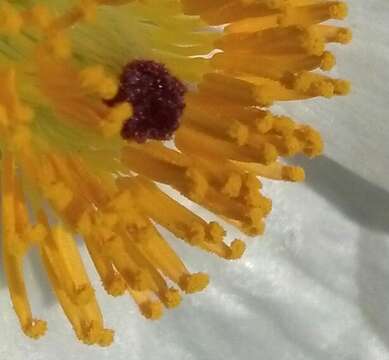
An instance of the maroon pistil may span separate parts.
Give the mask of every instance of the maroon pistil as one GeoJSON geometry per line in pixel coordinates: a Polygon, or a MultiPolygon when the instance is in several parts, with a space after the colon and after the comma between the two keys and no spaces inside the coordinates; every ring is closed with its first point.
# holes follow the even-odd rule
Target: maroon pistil
{"type": "Polygon", "coordinates": [[[150,60],[135,60],[124,67],[123,71],[120,78],[120,85],[117,95],[106,103],[111,106],[121,102],[128,101],[133,107],[133,116],[124,123],[121,134],[124,139],[134,140],[139,143],[144,143],[147,139],[164,140],[169,140],[180,125],[180,119],[185,107],[184,96],[187,90],[184,84],[175,77],[171,75],[164,65],[150,60]]]}

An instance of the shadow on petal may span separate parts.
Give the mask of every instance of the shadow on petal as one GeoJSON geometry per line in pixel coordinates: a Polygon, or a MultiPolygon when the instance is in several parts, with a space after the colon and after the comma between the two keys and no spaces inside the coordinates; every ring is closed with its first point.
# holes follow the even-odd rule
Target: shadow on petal
{"type": "Polygon", "coordinates": [[[307,177],[306,184],[316,192],[323,196],[326,200],[330,202],[352,220],[356,222],[365,228],[383,233],[389,233],[389,193],[385,190],[375,185],[359,176],[328,157],[324,156],[311,161],[303,159],[299,159],[299,164],[305,168],[307,177]]]}
{"type": "Polygon", "coordinates": [[[361,226],[360,235],[358,241],[358,263],[355,276],[359,292],[358,299],[361,313],[371,328],[389,349],[389,314],[387,310],[388,305],[389,261],[389,193],[385,190],[358,176],[334,161],[325,156],[312,162],[301,160],[300,164],[305,167],[307,174],[307,185],[324,197],[347,216],[361,226]]]}
{"type": "Polygon", "coordinates": [[[368,231],[362,230],[360,234],[358,260],[358,266],[356,276],[359,292],[359,300],[361,311],[372,330],[376,333],[388,349],[389,347],[389,321],[388,302],[389,264],[388,260],[389,256],[389,241],[388,237],[381,234],[377,236],[368,231]]]}

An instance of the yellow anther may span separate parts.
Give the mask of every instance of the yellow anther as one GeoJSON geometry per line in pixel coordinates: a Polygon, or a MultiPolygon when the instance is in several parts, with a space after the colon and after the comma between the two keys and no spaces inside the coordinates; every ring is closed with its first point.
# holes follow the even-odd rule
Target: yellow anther
{"type": "Polygon", "coordinates": [[[190,180],[191,185],[190,192],[190,197],[197,200],[202,199],[205,195],[208,189],[208,184],[207,180],[203,174],[202,175],[201,171],[195,168],[190,168],[186,171],[186,175],[190,180]]]}
{"type": "Polygon", "coordinates": [[[265,215],[264,210],[261,208],[252,208],[249,212],[248,216],[250,221],[251,221],[251,225],[255,227],[259,225],[262,221],[265,215]]]}
{"type": "Polygon", "coordinates": [[[118,134],[122,128],[124,122],[132,117],[133,113],[133,108],[128,102],[124,102],[117,105],[111,109],[108,115],[105,120],[101,124],[101,131],[105,137],[111,137],[118,134]]]}
{"type": "Polygon", "coordinates": [[[282,170],[282,178],[287,181],[297,182],[301,182],[305,180],[305,174],[304,169],[300,167],[290,166],[284,166],[282,170]]]}
{"type": "Polygon", "coordinates": [[[304,72],[296,77],[293,86],[293,88],[297,91],[305,93],[308,92],[311,86],[312,82],[312,78],[310,75],[310,73],[304,72]]]}
{"type": "Polygon", "coordinates": [[[351,42],[352,38],[352,31],[349,29],[344,28],[339,30],[336,36],[336,41],[342,44],[347,44],[351,42]]]}
{"type": "Polygon", "coordinates": [[[228,177],[227,181],[222,189],[222,193],[225,194],[230,197],[234,198],[239,196],[242,185],[242,179],[239,173],[233,173],[228,176],[228,177]]]}
{"type": "Polygon", "coordinates": [[[253,174],[251,173],[247,173],[244,180],[244,185],[247,189],[248,191],[252,191],[257,192],[260,188],[261,190],[262,185],[258,178],[253,174]]]}
{"type": "Polygon", "coordinates": [[[291,119],[289,117],[283,116],[276,116],[278,117],[274,117],[273,122],[272,131],[273,131],[278,134],[285,135],[289,134],[294,130],[295,126],[295,122],[291,119]]]}
{"type": "Polygon", "coordinates": [[[99,324],[98,324],[96,320],[86,320],[81,323],[82,331],[83,335],[82,333],[81,339],[84,343],[90,345],[98,343],[99,339],[103,336],[104,328],[103,330],[99,324]]]}
{"type": "Polygon", "coordinates": [[[116,80],[112,78],[108,77],[105,77],[98,87],[98,94],[102,97],[100,98],[105,99],[107,100],[112,98],[117,94],[118,88],[118,84],[116,80]]]}
{"type": "Polygon", "coordinates": [[[336,64],[336,60],[333,54],[327,51],[325,51],[322,56],[320,67],[323,71],[328,71],[332,69],[335,65],[336,64]]]}
{"type": "Polygon", "coordinates": [[[187,240],[193,245],[197,245],[200,244],[204,241],[205,237],[205,231],[204,226],[199,223],[194,223],[189,227],[188,232],[188,236],[187,240]]]}
{"type": "Polygon", "coordinates": [[[261,195],[259,195],[258,198],[258,200],[252,205],[260,207],[262,209],[264,216],[268,216],[272,209],[272,200],[268,198],[261,195]]]}
{"type": "Polygon", "coordinates": [[[255,122],[256,129],[259,130],[257,131],[264,134],[270,131],[273,125],[273,116],[269,113],[267,113],[264,117],[260,118],[258,118],[255,122]]]}
{"type": "Polygon", "coordinates": [[[302,42],[303,47],[307,53],[311,55],[315,55],[319,56],[323,54],[325,47],[325,43],[323,39],[319,36],[313,32],[309,31],[303,35],[302,42]]]}
{"type": "Polygon", "coordinates": [[[217,223],[215,222],[211,222],[208,227],[208,241],[215,243],[219,243],[223,242],[223,239],[226,233],[224,229],[217,223]]]}
{"type": "Polygon", "coordinates": [[[99,95],[104,99],[109,99],[113,98],[116,94],[118,90],[118,85],[117,81],[107,75],[104,69],[101,65],[94,65],[86,68],[80,72],[81,84],[82,87],[90,91],[99,95]]]}
{"type": "Polygon", "coordinates": [[[351,90],[351,85],[349,81],[345,80],[333,80],[332,83],[334,86],[334,91],[336,95],[340,95],[344,96],[349,94],[351,90]]]}
{"type": "Polygon", "coordinates": [[[114,331],[110,329],[102,329],[99,333],[97,338],[97,342],[100,346],[105,347],[111,345],[114,339],[114,331]]]}
{"type": "Polygon", "coordinates": [[[181,296],[178,290],[173,288],[169,288],[171,289],[167,289],[162,295],[162,300],[164,304],[167,308],[174,308],[178,306],[181,302],[181,296]]]}
{"type": "Polygon", "coordinates": [[[248,127],[244,125],[237,121],[235,121],[230,127],[228,130],[228,135],[233,139],[234,139],[239,146],[242,146],[246,144],[249,136],[249,131],[248,127]]]}
{"type": "Polygon", "coordinates": [[[148,319],[153,320],[157,320],[161,318],[163,314],[163,307],[161,303],[159,302],[151,302],[151,301],[144,304],[141,307],[142,314],[148,319]]]}
{"type": "Polygon", "coordinates": [[[31,323],[26,326],[23,330],[27,336],[28,336],[34,339],[38,339],[39,338],[45,334],[47,330],[47,324],[45,321],[39,320],[35,320],[35,319],[31,321],[31,323]]]}
{"type": "Polygon", "coordinates": [[[322,96],[327,98],[331,98],[334,94],[334,86],[331,81],[319,80],[321,81],[316,81],[311,84],[310,90],[313,96],[322,96]]]}
{"type": "Polygon", "coordinates": [[[270,164],[276,160],[278,156],[278,154],[277,150],[275,146],[269,143],[265,143],[262,147],[261,153],[260,155],[259,162],[263,163],[264,164],[270,164]]]}
{"type": "Polygon", "coordinates": [[[346,3],[340,2],[333,5],[331,5],[329,9],[331,18],[335,19],[340,20],[344,19],[348,14],[348,8],[346,3]]]}
{"type": "Polygon", "coordinates": [[[104,79],[105,78],[105,74],[104,67],[100,65],[94,65],[96,66],[91,66],[84,69],[80,72],[81,84],[84,88],[96,88],[104,79]]]}
{"type": "Polygon", "coordinates": [[[124,280],[123,277],[118,274],[114,274],[116,275],[106,284],[105,285],[106,292],[112,296],[116,297],[124,294],[128,287],[128,286],[124,280]]]}
{"type": "Polygon", "coordinates": [[[312,157],[320,155],[323,151],[324,144],[322,139],[319,133],[310,127],[308,126],[302,126],[295,132],[296,136],[303,145],[304,146],[303,151],[305,155],[312,157]]]}
{"type": "Polygon", "coordinates": [[[240,259],[243,255],[246,249],[246,245],[242,240],[236,239],[230,244],[229,254],[228,252],[227,258],[233,260],[240,259]]]}
{"type": "Polygon", "coordinates": [[[297,154],[301,149],[301,145],[299,141],[295,137],[291,135],[288,135],[284,137],[282,147],[282,151],[283,155],[289,156],[293,156],[297,154]]]}
{"type": "Polygon", "coordinates": [[[181,289],[187,293],[193,293],[201,291],[206,288],[209,283],[209,277],[207,274],[203,273],[197,273],[193,274],[185,275],[180,281],[179,285],[181,289]]]}
{"type": "Polygon", "coordinates": [[[313,96],[322,96],[328,98],[332,97],[334,94],[334,85],[331,80],[319,75],[309,72],[305,72],[298,75],[295,79],[293,86],[295,90],[313,96]]]}

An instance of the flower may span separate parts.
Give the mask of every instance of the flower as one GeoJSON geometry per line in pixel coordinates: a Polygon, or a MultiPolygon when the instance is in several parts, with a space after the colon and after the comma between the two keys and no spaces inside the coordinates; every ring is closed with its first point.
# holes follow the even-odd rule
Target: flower
{"type": "Polygon", "coordinates": [[[2,217],[4,265],[12,302],[24,333],[35,339],[46,332],[46,322],[33,318],[23,278],[23,259],[28,249],[37,247],[55,293],[78,338],[86,344],[110,345],[113,331],[105,328],[102,315],[76,245],[73,235],[81,235],[107,292],[111,295],[131,294],[143,315],[151,319],[160,318],[163,308],[175,308],[183,295],[201,291],[209,284],[206,273],[191,273],[159,232],[155,222],[189,244],[229,260],[241,258],[246,245],[240,238],[226,244],[224,229],[215,221],[208,222],[161,190],[157,183],[165,184],[237,227],[244,235],[257,236],[264,232],[264,220],[271,210],[271,201],[261,194],[259,177],[296,182],[304,180],[303,168],[283,164],[279,159],[301,154],[311,157],[321,154],[323,146],[320,134],[308,125],[299,124],[290,117],[273,115],[268,109],[274,102],[346,95],[349,91],[349,82],[332,78],[314,70],[330,70],[335,63],[334,55],[325,49],[326,43],[348,43],[352,37],[348,29],[322,23],[330,19],[341,20],[347,15],[346,4],[335,1],[232,0],[226,1],[163,0],[157,1],[83,0],[68,8],[67,1],[41,1],[3,2],[1,9],[0,125],[2,162],[2,217]]]}

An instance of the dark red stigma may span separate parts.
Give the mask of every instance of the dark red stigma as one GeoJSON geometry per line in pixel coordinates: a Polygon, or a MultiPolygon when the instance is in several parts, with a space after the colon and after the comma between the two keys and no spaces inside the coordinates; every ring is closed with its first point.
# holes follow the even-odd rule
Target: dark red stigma
{"type": "Polygon", "coordinates": [[[108,105],[112,106],[120,102],[127,101],[133,106],[133,116],[124,123],[121,134],[124,139],[129,139],[134,140],[139,143],[144,143],[147,139],[164,140],[169,140],[180,125],[180,119],[185,107],[184,96],[187,90],[184,84],[175,77],[171,75],[164,65],[150,60],[135,60],[124,67],[120,80],[119,90],[116,96],[107,102],[108,105]]]}

